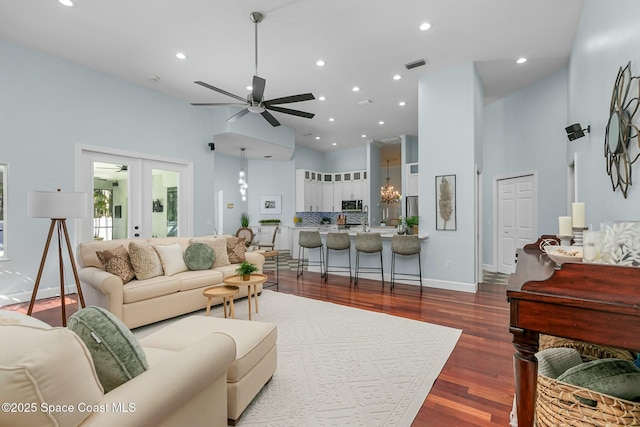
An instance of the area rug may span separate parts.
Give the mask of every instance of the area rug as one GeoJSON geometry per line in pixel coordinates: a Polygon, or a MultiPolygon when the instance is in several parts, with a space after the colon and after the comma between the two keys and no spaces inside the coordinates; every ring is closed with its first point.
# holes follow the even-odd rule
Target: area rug
{"type": "MultiPolygon", "coordinates": [[[[273,377],[244,412],[238,426],[409,426],[417,414],[461,334],[460,330],[281,293],[265,290],[259,298],[259,313],[252,313],[253,321],[269,321],[278,326],[278,367],[273,377]]],[[[247,301],[243,299],[235,302],[236,318],[247,319],[247,301]]],[[[134,330],[134,334],[140,338],[163,326],[163,322],[134,330]]],[[[211,316],[223,317],[222,307],[212,309],[211,316]]]]}

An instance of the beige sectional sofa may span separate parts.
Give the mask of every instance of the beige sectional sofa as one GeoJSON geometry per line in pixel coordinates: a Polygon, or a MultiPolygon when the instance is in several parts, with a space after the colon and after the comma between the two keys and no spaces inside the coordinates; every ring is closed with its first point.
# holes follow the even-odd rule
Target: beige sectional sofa
{"type": "MultiPolygon", "coordinates": [[[[86,304],[105,308],[118,317],[128,328],[134,328],[205,308],[208,300],[203,296],[202,291],[208,287],[223,283],[223,278],[234,274],[238,263],[220,266],[205,270],[188,270],[169,275],[165,274],[142,280],[134,279],[126,283],[117,275],[109,273],[97,255],[98,251],[113,250],[122,245],[127,250],[131,242],[143,239],[116,239],[103,241],[92,241],[80,243],[77,250],[78,272],[86,304]]],[[[178,243],[184,252],[194,241],[207,241],[211,239],[228,239],[232,236],[206,236],[202,237],[175,237],[144,239],[153,245],[169,246],[178,243]]],[[[247,252],[244,256],[247,261],[256,265],[261,273],[265,258],[259,253],[247,252]]],[[[247,288],[243,287],[236,298],[246,296],[247,288]]],[[[211,304],[218,304],[223,301],[214,299],[211,304]]],[[[257,290],[262,291],[261,284],[257,290]]]]}
{"type": "Polygon", "coordinates": [[[74,332],[66,328],[54,328],[29,316],[0,310],[0,341],[12,343],[0,353],[0,401],[14,403],[0,413],[0,426],[56,426],[60,427],[91,426],[173,426],[177,427],[196,426],[227,427],[227,370],[233,366],[236,349],[235,341],[227,333],[206,333],[178,349],[170,339],[163,341],[156,337],[149,348],[141,344],[149,365],[149,369],[105,394],[98,379],[91,355],[85,345],[74,332]]]}

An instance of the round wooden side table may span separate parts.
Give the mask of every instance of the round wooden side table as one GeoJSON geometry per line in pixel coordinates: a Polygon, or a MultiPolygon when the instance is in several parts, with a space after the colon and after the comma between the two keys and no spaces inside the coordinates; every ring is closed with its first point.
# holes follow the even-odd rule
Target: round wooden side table
{"type": "Polygon", "coordinates": [[[238,287],[243,286],[247,286],[248,314],[249,320],[252,320],[251,295],[253,294],[255,301],[256,313],[258,313],[258,304],[257,285],[262,284],[267,281],[267,276],[263,274],[251,274],[249,280],[243,280],[242,275],[236,275],[230,276],[224,279],[224,284],[238,287]]]}
{"type": "Polygon", "coordinates": [[[227,302],[229,306],[229,317],[235,318],[234,304],[233,297],[234,295],[238,294],[239,290],[238,286],[226,285],[226,284],[221,286],[219,285],[205,289],[203,292],[203,295],[208,298],[207,306],[206,311],[206,316],[209,316],[210,312],[212,298],[223,298],[223,303],[224,317],[227,318],[227,302]]]}

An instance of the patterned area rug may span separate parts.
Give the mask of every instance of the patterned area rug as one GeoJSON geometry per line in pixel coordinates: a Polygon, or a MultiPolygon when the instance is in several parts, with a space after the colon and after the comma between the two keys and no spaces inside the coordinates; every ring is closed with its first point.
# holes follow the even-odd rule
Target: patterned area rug
{"type": "MultiPolygon", "coordinates": [[[[403,318],[265,290],[259,298],[260,313],[253,314],[253,320],[274,322],[278,327],[278,367],[273,377],[245,411],[239,422],[239,426],[407,426],[411,424],[459,338],[460,330],[403,318]]],[[[247,304],[245,299],[235,302],[236,318],[247,319],[247,304]]],[[[161,325],[156,324],[134,330],[135,336],[142,337],[161,325]]],[[[222,307],[215,307],[210,315],[222,317],[222,307]]]]}

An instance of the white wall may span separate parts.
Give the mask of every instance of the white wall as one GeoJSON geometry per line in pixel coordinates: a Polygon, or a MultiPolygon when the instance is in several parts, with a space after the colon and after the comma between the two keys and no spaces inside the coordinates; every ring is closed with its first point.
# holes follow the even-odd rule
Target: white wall
{"type": "MultiPolygon", "coordinates": [[[[638,2],[631,0],[619,0],[615,2],[605,2],[594,0],[586,0],[575,39],[569,69],[569,79],[568,124],[579,122],[584,126],[591,124],[591,134],[568,144],[567,157],[571,159],[576,152],[578,157],[577,183],[578,187],[577,199],[586,203],[586,222],[598,230],[601,220],[640,220],[640,177],[638,173],[639,163],[632,165],[632,183],[626,200],[619,191],[613,192],[609,176],[605,173],[605,159],[603,155],[605,132],[609,116],[609,108],[613,86],[619,67],[624,67],[630,60],[632,73],[636,76],[640,74],[640,27],[638,23],[638,2]]],[[[633,145],[637,151],[638,145],[636,140],[633,145]]],[[[635,120],[637,126],[640,120],[635,120]]]]}
{"type": "Polygon", "coordinates": [[[567,140],[565,131],[567,103],[567,73],[566,69],[510,96],[492,103],[485,108],[484,151],[482,182],[483,189],[482,236],[483,234],[482,263],[492,267],[495,263],[493,254],[495,229],[494,217],[496,198],[494,184],[496,177],[503,177],[520,173],[537,172],[538,183],[537,192],[538,207],[537,214],[538,221],[537,226],[538,234],[553,234],[557,232],[558,216],[566,215],[566,196],[567,140]]]}
{"type": "MultiPolygon", "coordinates": [[[[26,212],[27,192],[33,190],[74,190],[74,157],[76,144],[107,147],[181,159],[189,158],[194,160],[194,232],[203,234],[208,231],[206,220],[211,214],[211,196],[206,189],[213,180],[213,170],[210,166],[208,143],[212,132],[210,113],[183,102],[26,48],[0,39],[0,94],[0,161],[9,164],[7,212],[8,216],[6,237],[9,260],[0,263],[0,287],[2,295],[28,299],[33,288],[49,225],[47,220],[28,218],[26,212]]],[[[58,286],[56,254],[51,253],[47,261],[41,289],[58,286]]],[[[75,242],[74,227],[70,225],[71,239],[75,242]]],[[[0,304],[13,302],[5,298],[0,304]]]]}
{"type": "Polygon", "coordinates": [[[420,232],[429,234],[426,258],[425,275],[444,286],[474,291],[476,287],[474,265],[475,247],[474,243],[475,225],[474,204],[475,148],[477,135],[476,112],[479,80],[474,65],[470,63],[421,77],[419,83],[419,153],[420,172],[419,177],[420,197],[419,201],[420,221],[420,232]],[[456,174],[456,231],[436,231],[435,192],[435,176],[456,174]],[[447,261],[451,261],[451,267],[446,267],[447,261]]]}

